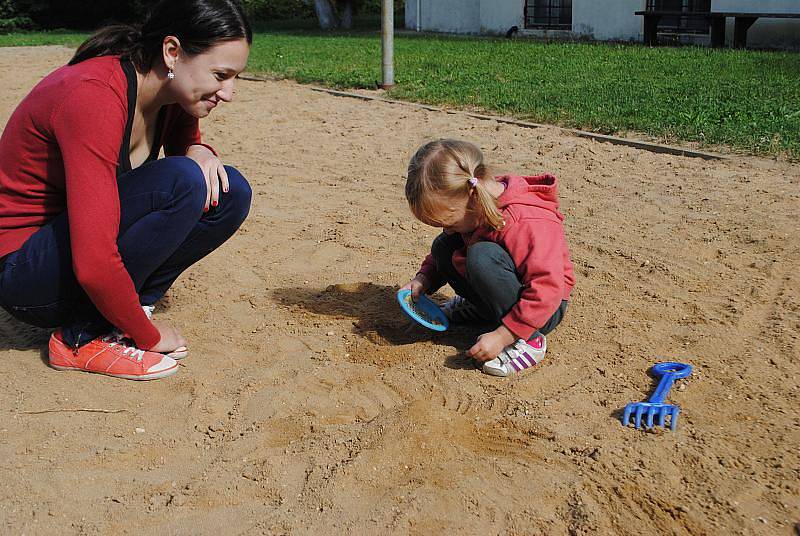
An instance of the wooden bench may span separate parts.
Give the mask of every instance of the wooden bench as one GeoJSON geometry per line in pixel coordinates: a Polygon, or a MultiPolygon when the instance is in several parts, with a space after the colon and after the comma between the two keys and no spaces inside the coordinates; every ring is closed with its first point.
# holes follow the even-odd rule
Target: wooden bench
{"type": "Polygon", "coordinates": [[[710,20],[711,32],[711,46],[715,48],[723,47],[725,43],[726,21],[728,17],[734,18],[734,48],[746,48],[747,32],[756,20],[760,18],[770,18],[783,19],[787,18],[800,19],[800,13],[758,13],[736,12],[691,12],[677,11],[647,10],[645,11],[636,11],[634,14],[644,16],[644,43],[650,46],[657,46],[658,23],[662,17],[700,18],[710,20]]]}

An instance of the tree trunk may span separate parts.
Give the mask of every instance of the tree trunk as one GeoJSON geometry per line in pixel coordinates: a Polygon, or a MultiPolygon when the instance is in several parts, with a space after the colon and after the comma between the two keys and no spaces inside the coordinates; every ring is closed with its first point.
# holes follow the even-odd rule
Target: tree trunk
{"type": "Polygon", "coordinates": [[[319,23],[321,29],[325,30],[336,29],[339,25],[339,21],[330,0],[314,0],[314,7],[319,23]]]}
{"type": "Polygon", "coordinates": [[[353,17],[354,9],[352,0],[344,0],[340,3],[340,7],[341,27],[344,29],[351,29],[353,24],[353,17]]]}

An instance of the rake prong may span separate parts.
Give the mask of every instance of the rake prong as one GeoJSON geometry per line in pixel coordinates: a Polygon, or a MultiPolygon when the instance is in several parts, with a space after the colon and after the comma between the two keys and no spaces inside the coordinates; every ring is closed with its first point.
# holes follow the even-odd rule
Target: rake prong
{"type": "Polygon", "coordinates": [[[669,408],[668,406],[664,406],[660,408],[659,417],[659,426],[661,427],[665,427],[667,415],[668,415],[669,408]]]}
{"type": "Polygon", "coordinates": [[[641,425],[641,423],[642,417],[645,409],[642,405],[637,405],[636,409],[635,420],[635,428],[639,429],[641,425]]]}
{"type": "Polygon", "coordinates": [[[623,418],[622,417],[622,422],[623,426],[628,426],[630,423],[630,417],[632,412],[635,405],[634,403],[628,403],[625,408],[623,418]]]}
{"type": "Polygon", "coordinates": [[[650,406],[648,410],[647,415],[647,428],[653,428],[654,421],[654,417],[658,408],[654,406],[650,406]]]}
{"type": "Polygon", "coordinates": [[[652,367],[652,374],[661,378],[655,391],[647,401],[629,403],[625,406],[622,418],[622,424],[627,427],[631,425],[631,417],[634,416],[634,427],[638,429],[642,428],[642,422],[646,412],[645,429],[652,429],[656,426],[655,421],[658,416],[658,426],[664,428],[669,417],[671,430],[675,431],[680,410],[676,405],[666,403],[668,394],[675,380],[688,377],[691,373],[693,367],[687,364],[672,362],[658,363],[652,367]]]}
{"type": "Polygon", "coordinates": [[[679,412],[680,414],[680,408],[677,406],[672,406],[671,415],[671,430],[674,431],[676,430],[677,423],[679,412]]]}

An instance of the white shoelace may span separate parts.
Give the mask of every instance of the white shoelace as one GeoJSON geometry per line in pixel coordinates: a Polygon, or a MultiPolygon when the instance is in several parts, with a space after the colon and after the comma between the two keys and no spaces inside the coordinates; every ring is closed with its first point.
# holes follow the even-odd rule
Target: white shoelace
{"type": "Polygon", "coordinates": [[[138,362],[142,361],[145,351],[131,345],[126,344],[120,333],[116,332],[102,339],[109,344],[110,349],[116,346],[123,348],[122,355],[130,358],[138,362]]]}

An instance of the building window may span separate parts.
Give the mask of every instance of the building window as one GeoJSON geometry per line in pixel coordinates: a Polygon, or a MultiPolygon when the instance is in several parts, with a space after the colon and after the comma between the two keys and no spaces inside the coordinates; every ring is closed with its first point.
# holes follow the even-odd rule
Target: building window
{"type": "MultiPolygon", "coordinates": [[[[684,33],[705,34],[709,33],[710,23],[710,18],[686,16],[666,16],[659,19],[658,32],[675,33],[684,33]]],[[[709,13],[711,10],[711,0],[647,0],[647,10],[658,11],[666,11],[679,12],[688,14],[695,13],[709,13]]]]}
{"type": "Polygon", "coordinates": [[[546,29],[571,30],[572,26],[572,0],[526,0],[525,5],[525,27],[532,29],[546,29]]]}

